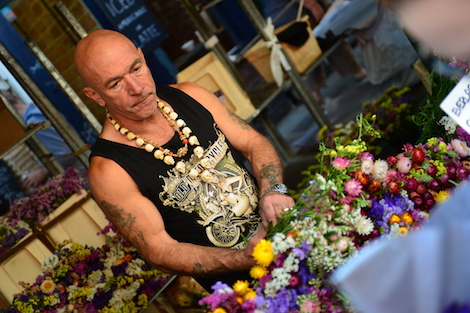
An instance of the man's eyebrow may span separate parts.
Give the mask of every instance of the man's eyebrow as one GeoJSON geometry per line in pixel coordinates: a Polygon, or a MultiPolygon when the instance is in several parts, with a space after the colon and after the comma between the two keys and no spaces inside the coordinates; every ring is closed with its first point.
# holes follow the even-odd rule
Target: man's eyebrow
{"type": "MultiPolygon", "coordinates": [[[[106,87],[114,81],[119,79],[123,76],[115,76],[110,78],[105,81],[105,87],[106,87]]],[[[129,70],[133,69],[134,68],[136,64],[140,63],[143,60],[139,57],[135,59],[129,68],[129,70]]]]}

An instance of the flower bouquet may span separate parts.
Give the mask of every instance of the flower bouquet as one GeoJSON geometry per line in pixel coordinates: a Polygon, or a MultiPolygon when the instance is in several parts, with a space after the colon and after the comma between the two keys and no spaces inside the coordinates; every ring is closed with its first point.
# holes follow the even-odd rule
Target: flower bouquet
{"type": "Polygon", "coordinates": [[[445,201],[454,186],[468,177],[468,149],[466,143],[456,139],[449,143],[439,138],[430,138],[426,143],[417,145],[405,144],[402,152],[385,160],[377,159],[368,152],[363,136],[380,136],[376,129],[360,115],[357,119],[359,137],[346,146],[336,140],[334,149],[320,144],[321,158],[321,171],[311,175],[307,188],[302,191],[293,210],[282,215],[280,220],[271,231],[266,240],[262,240],[254,249],[253,256],[257,264],[251,270],[252,282],[237,282],[233,287],[220,283],[215,285],[213,293],[199,302],[212,312],[354,312],[355,310],[330,282],[331,273],[366,244],[371,244],[375,240],[402,236],[421,227],[431,213],[436,202],[445,201]]]}
{"type": "MultiPolygon", "coordinates": [[[[33,284],[20,283],[24,289],[20,294],[15,295],[12,307],[4,312],[138,312],[146,307],[150,299],[167,281],[169,276],[151,267],[141,258],[136,249],[132,246],[119,235],[107,235],[105,245],[99,248],[88,247],[78,243],[66,241],[58,247],[56,252],[44,260],[43,267],[43,274],[39,275],[33,284]]],[[[108,234],[110,227],[103,229],[103,234],[108,234]]]]}

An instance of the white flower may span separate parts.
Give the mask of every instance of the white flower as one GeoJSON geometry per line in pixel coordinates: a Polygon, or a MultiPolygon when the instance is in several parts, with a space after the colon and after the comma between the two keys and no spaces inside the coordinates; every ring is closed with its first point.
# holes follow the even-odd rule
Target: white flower
{"type": "Polygon", "coordinates": [[[130,276],[140,276],[143,270],[142,271],[142,267],[145,263],[146,262],[139,258],[136,258],[129,262],[127,267],[126,270],[126,274],[130,276]]]}
{"type": "Polygon", "coordinates": [[[43,262],[42,267],[44,270],[53,269],[59,264],[59,258],[57,255],[53,254],[45,258],[43,262]]]}
{"type": "Polygon", "coordinates": [[[356,220],[355,226],[356,230],[359,235],[369,235],[372,231],[374,228],[373,222],[371,221],[369,217],[361,216],[356,220]]]}
{"type": "Polygon", "coordinates": [[[362,161],[361,168],[362,172],[366,174],[371,174],[374,168],[374,162],[370,159],[364,159],[366,160],[362,161]]]}
{"type": "Polygon", "coordinates": [[[456,130],[458,124],[452,119],[447,116],[443,116],[440,120],[438,124],[443,125],[447,134],[454,134],[456,130]]]}
{"type": "Polygon", "coordinates": [[[383,180],[386,176],[388,169],[388,165],[386,161],[382,160],[379,159],[374,162],[374,167],[372,172],[373,178],[379,180],[383,180]]]}
{"type": "Polygon", "coordinates": [[[348,240],[344,238],[342,238],[336,242],[334,246],[335,249],[341,252],[345,252],[348,248],[349,244],[348,240]]]}

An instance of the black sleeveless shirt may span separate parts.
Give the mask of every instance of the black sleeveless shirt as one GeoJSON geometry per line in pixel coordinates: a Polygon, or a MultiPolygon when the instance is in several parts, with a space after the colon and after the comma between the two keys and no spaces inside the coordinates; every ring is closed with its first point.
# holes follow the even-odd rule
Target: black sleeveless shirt
{"type": "MultiPolygon", "coordinates": [[[[114,142],[99,138],[93,146],[91,156],[101,156],[115,161],[133,178],[143,195],[154,203],[162,216],[167,231],[171,237],[178,241],[202,245],[240,249],[244,248],[243,237],[251,237],[258,228],[260,220],[257,210],[258,194],[254,179],[232,153],[231,146],[215,123],[211,114],[199,103],[184,92],[169,86],[158,86],[157,91],[159,97],[169,103],[180,118],[184,120],[193,133],[198,138],[200,145],[204,150],[204,155],[201,159],[193,155],[194,147],[189,145],[189,151],[183,159],[187,165],[184,172],[177,171],[174,165],[168,165],[143,149],[114,142]]],[[[172,139],[162,147],[176,152],[183,145],[176,133],[172,139]]],[[[175,162],[182,160],[175,157],[175,162]]]]}

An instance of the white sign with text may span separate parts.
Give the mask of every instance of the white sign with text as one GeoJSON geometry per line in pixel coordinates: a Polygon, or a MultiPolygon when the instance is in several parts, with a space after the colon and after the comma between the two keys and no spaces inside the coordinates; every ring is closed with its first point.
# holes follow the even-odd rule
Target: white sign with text
{"type": "Polygon", "coordinates": [[[451,118],[468,133],[470,133],[470,75],[465,75],[459,82],[452,90],[442,102],[439,107],[451,118]]]}

